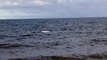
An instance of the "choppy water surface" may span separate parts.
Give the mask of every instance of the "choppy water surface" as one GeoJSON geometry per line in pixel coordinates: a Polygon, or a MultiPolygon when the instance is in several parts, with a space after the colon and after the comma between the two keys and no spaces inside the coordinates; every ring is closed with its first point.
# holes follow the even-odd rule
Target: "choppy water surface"
{"type": "Polygon", "coordinates": [[[106,45],[107,47],[107,18],[76,18],[70,19],[70,18],[68,19],[31,19],[13,20],[0,20],[0,60],[4,60],[17,58],[21,58],[43,56],[65,56],[69,57],[74,56],[86,56],[92,54],[106,52],[107,50],[106,45]]]}

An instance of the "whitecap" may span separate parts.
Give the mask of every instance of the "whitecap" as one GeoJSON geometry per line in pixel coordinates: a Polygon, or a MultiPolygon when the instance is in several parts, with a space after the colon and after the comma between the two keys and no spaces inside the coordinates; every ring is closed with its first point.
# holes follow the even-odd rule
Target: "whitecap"
{"type": "Polygon", "coordinates": [[[50,33],[50,31],[40,31],[43,33],[50,33]]]}

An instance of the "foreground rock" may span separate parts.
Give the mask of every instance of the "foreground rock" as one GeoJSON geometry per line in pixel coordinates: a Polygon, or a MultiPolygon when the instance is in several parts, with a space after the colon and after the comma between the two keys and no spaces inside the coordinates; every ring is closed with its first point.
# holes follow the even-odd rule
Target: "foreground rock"
{"type": "Polygon", "coordinates": [[[85,60],[107,60],[107,53],[105,51],[104,53],[100,53],[94,54],[87,56],[87,59],[85,60]]]}
{"type": "Polygon", "coordinates": [[[56,56],[46,56],[34,57],[20,58],[12,58],[7,60],[107,60],[107,53],[105,52],[103,53],[98,53],[85,56],[77,57],[70,57],[56,56]]]}
{"type": "Polygon", "coordinates": [[[10,59],[7,60],[84,60],[86,59],[76,58],[68,57],[56,56],[40,56],[42,57],[30,58],[22,58],[10,59]]]}

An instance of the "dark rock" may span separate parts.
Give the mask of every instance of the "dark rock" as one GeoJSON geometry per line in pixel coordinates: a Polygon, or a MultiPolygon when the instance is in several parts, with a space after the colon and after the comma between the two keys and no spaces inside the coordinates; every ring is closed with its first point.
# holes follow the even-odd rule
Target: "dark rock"
{"type": "Polygon", "coordinates": [[[86,60],[83,58],[78,58],[72,57],[68,57],[56,56],[42,56],[39,58],[21,58],[23,59],[19,58],[13,59],[7,59],[10,60],[86,60]]]}

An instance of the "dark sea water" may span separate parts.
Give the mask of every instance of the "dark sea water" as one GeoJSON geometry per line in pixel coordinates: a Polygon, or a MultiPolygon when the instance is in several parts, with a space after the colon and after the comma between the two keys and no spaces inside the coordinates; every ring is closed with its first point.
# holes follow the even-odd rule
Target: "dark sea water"
{"type": "Polygon", "coordinates": [[[101,52],[107,51],[106,45],[107,43],[106,38],[107,40],[107,18],[57,18],[53,19],[10,19],[0,20],[0,60],[5,60],[15,58],[31,57],[42,56],[72,56],[73,54],[78,55],[87,55],[96,53],[101,52]],[[42,32],[44,31],[49,31],[47,32],[42,32]]]}

